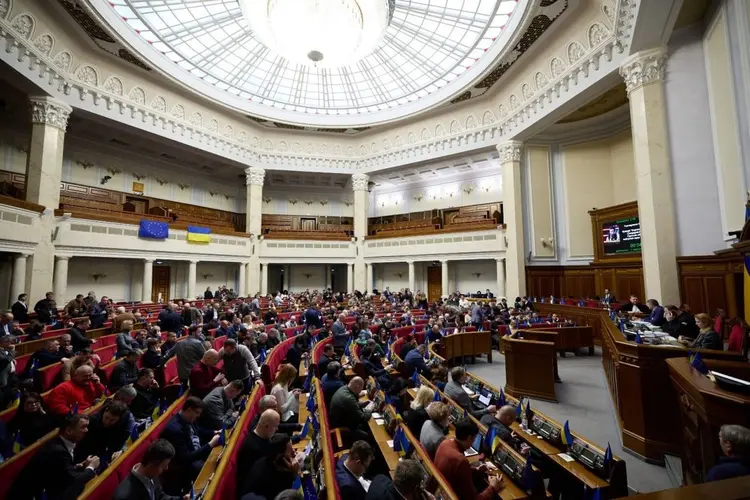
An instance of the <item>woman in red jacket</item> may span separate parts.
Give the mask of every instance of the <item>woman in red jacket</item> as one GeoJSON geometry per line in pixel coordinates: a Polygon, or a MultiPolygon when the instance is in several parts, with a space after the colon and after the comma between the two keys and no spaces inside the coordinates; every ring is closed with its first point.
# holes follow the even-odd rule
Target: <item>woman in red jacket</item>
{"type": "Polygon", "coordinates": [[[743,341],[746,335],[747,335],[748,327],[747,323],[741,318],[732,318],[729,322],[730,332],[728,343],[728,350],[742,352],[743,348],[743,341]]]}

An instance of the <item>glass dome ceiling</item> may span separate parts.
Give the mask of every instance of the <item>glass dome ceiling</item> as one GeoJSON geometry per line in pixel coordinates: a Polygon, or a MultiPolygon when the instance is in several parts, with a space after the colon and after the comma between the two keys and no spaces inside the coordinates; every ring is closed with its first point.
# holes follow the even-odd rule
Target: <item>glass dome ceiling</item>
{"type": "Polygon", "coordinates": [[[393,121],[436,106],[455,96],[483,75],[502,52],[519,23],[527,0],[391,0],[389,24],[381,41],[374,50],[356,62],[335,69],[290,62],[261,43],[244,17],[240,1],[269,2],[273,0],[93,0],[91,4],[129,44],[154,65],[184,84],[205,95],[239,110],[267,119],[312,126],[361,126],[393,121]]]}

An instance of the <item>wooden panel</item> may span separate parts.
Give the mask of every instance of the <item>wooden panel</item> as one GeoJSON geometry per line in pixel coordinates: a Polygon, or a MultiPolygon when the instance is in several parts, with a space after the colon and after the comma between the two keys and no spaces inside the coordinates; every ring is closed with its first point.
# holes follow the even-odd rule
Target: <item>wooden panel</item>
{"type": "Polygon", "coordinates": [[[681,300],[685,303],[691,306],[691,310],[696,307],[702,308],[706,302],[704,294],[703,278],[698,276],[682,276],[682,281],[681,300]]]}
{"type": "Polygon", "coordinates": [[[717,309],[725,309],[727,301],[725,282],[725,276],[711,276],[704,279],[705,287],[705,292],[707,309],[704,312],[712,316],[716,314],[717,309]]]}
{"type": "Polygon", "coordinates": [[[428,301],[432,303],[433,302],[440,299],[442,295],[442,269],[438,266],[428,267],[428,285],[427,289],[428,293],[428,301]]]}
{"type": "Polygon", "coordinates": [[[170,279],[170,266],[153,266],[151,301],[157,303],[160,293],[161,295],[162,302],[166,303],[169,299],[170,279]]]}

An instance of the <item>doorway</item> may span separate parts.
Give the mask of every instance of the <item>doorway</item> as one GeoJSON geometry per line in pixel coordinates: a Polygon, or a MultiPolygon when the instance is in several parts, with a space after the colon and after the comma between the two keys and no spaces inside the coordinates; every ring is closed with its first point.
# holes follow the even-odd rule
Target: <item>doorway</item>
{"type": "Polygon", "coordinates": [[[442,292],[442,266],[429,266],[427,270],[428,283],[427,288],[428,301],[431,303],[440,299],[442,292]]]}
{"type": "Polygon", "coordinates": [[[165,303],[169,301],[170,279],[170,266],[154,266],[152,274],[152,285],[151,300],[155,303],[165,303]]]}

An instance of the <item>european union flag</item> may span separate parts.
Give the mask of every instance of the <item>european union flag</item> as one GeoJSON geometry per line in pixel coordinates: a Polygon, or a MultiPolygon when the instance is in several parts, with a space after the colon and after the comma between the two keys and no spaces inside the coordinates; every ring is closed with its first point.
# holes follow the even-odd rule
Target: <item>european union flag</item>
{"type": "Polygon", "coordinates": [[[345,346],[344,353],[345,356],[350,357],[351,355],[350,347],[352,342],[352,338],[350,337],[347,342],[345,346]]]}
{"type": "Polygon", "coordinates": [[[266,351],[266,349],[262,349],[259,354],[259,363],[262,364],[265,362],[267,356],[266,351]]]}
{"type": "Polygon", "coordinates": [[[77,402],[75,402],[71,410],[71,415],[78,414],[79,410],[79,403],[77,402]]]}
{"type": "Polygon", "coordinates": [[[402,447],[401,435],[402,431],[400,427],[401,426],[398,426],[395,431],[393,437],[393,450],[401,455],[403,450],[402,447]]]}
{"type": "Polygon", "coordinates": [[[306,405],[307,410],[311,413],[314,413],[316,408],[315,403],[315,399],[311,393],[308,397],[306,405]]]}
{"type": "Polygon", "coordinates": [[[635,339],[635,343],[638,344],[643,344],[643,340],[641,336],[638,332],[636,332],[635,339]]]}
{"type": "Polygon", "coordinates": [[[571,446],[573,442],[573,437],[570,431],[569,426],[569,421],[566,420],[566,421],[563,427],[563,432],[561,437],[563,442],[566,446],[571,446]]]}
{"type": "Polygon", "coordinates": [[[433,401],[438,402],[442,402],[442,399],[439,391],[435,389],[434,394],[433,401]]]}
{"type": "Polygon", "coordinates": [[[501,388],[500,394],[498,398],[497,405],[498,408],[500,408],[506,405],[507,404],[506,399],[506,398],[502,389],[501,388]]]}
{"type": "Polygon", "coordinates": [[[181,384],[180,383],[177,396],[178,398],[182,396],[184,393],[184,386],[181,384]]]}
{"type": "Polygon", "coordinates": [[[531,415],[530,408],[530,401],[531,400],[527,399],[524,413],[527,419],[530,418],[530,413],[531,415]]]}
{"type": "Polygon", "coordinates": [[[241,400],[240,404],[238,409],[239,413],[243,413],[245,411],[247,403],[247,397],[243,397],[241,400]]]}
{"type": "Polygon", "coordinates": [[[522,482],[524,489],[528,490],[532,490],[534,487],[534,483],[535,479],[531,462],[530,453],[527,457],[523,472],[522,482]]]}
{"type": "Polygon", "coordinates": [[[619,323],[619,327],[620,331],[624,333],[625,331],[625,323],[624,319],[621,319],[619,323]]]}
{"type": "Polygon", "coordinates": [[[222,446],[226,445],[226,424],[222,424],[222,427],[219,434],[219,440],[218,445],[222,446]]]}
{"type": "Polygon", "coordinates": [[[695,353],[691,360],[690,365],[702,374],[708,374],[708,368],[704,362],[700,353],[695,353]]]}
{"type": "Polygon", "coordinates": [[[311,371],[308,371],[308,374],[305,380],[303,387],[303,392],[307,393],[308,392],[310,391],[311,377],[311,371]]]}
{"type": "Polygon", "coordinates": [[[129,447],[134,444],[137,440],[139,436],[138,426],[136,424],[131,430],[131,431],[126,443],[126,447],[129,447]]]}
{"type": "Polygon", "coordinates": [[[416,387],[420,387],[421,384],[419,376],[418,371],[419,370],[415,369],[412,375],[411,379],[416,387]]]}
{"type": "Polygon", "coordinates": [[[140,238],[155,239],[164,239],[168,238],[169,228],[168,223],[146,220],[141,220],[140,222],[138,235],[140,238]]]}
{"type": "Polygon", "coordinates": [[[303,500],[317,500],[318,498],[317,491],[313,483],[311,474],[307,474],[303,480],[303,500]]]}
{"type": "Polygon", "coordinates": [[[613,459],[610,443],[608,442],[607,448],[606,448],[604,456],[604,466],[605,470],[610,466],[613,459]]]}
{"type": "Polygon", "coordinates": [[[316,415],[313,414],[312,419],[312,424],[313,428],[316,432],[319,431],[320,427],[316,415]]]}
{"type": "Polygon", "coordinates": [[[520,419],[522,414],[522,402],[523,401],[519,400],[516,406],[516,415],[517,419],[520,419]]]}
{"type": "Polygon", "coordinates": [[[37,371],[38,370],[39,362],[37,358],[33,358],[29,371],[30,374],[32,378],[33,378],[37,371]]]}
{"type": "Polygon", "coordinates": [[[302,490],[302,485],[301,478],[298,474],[298,476],[296,476],[292,484],[291,489],[297,491],[302,492],[299,490],[302,490]]]}

